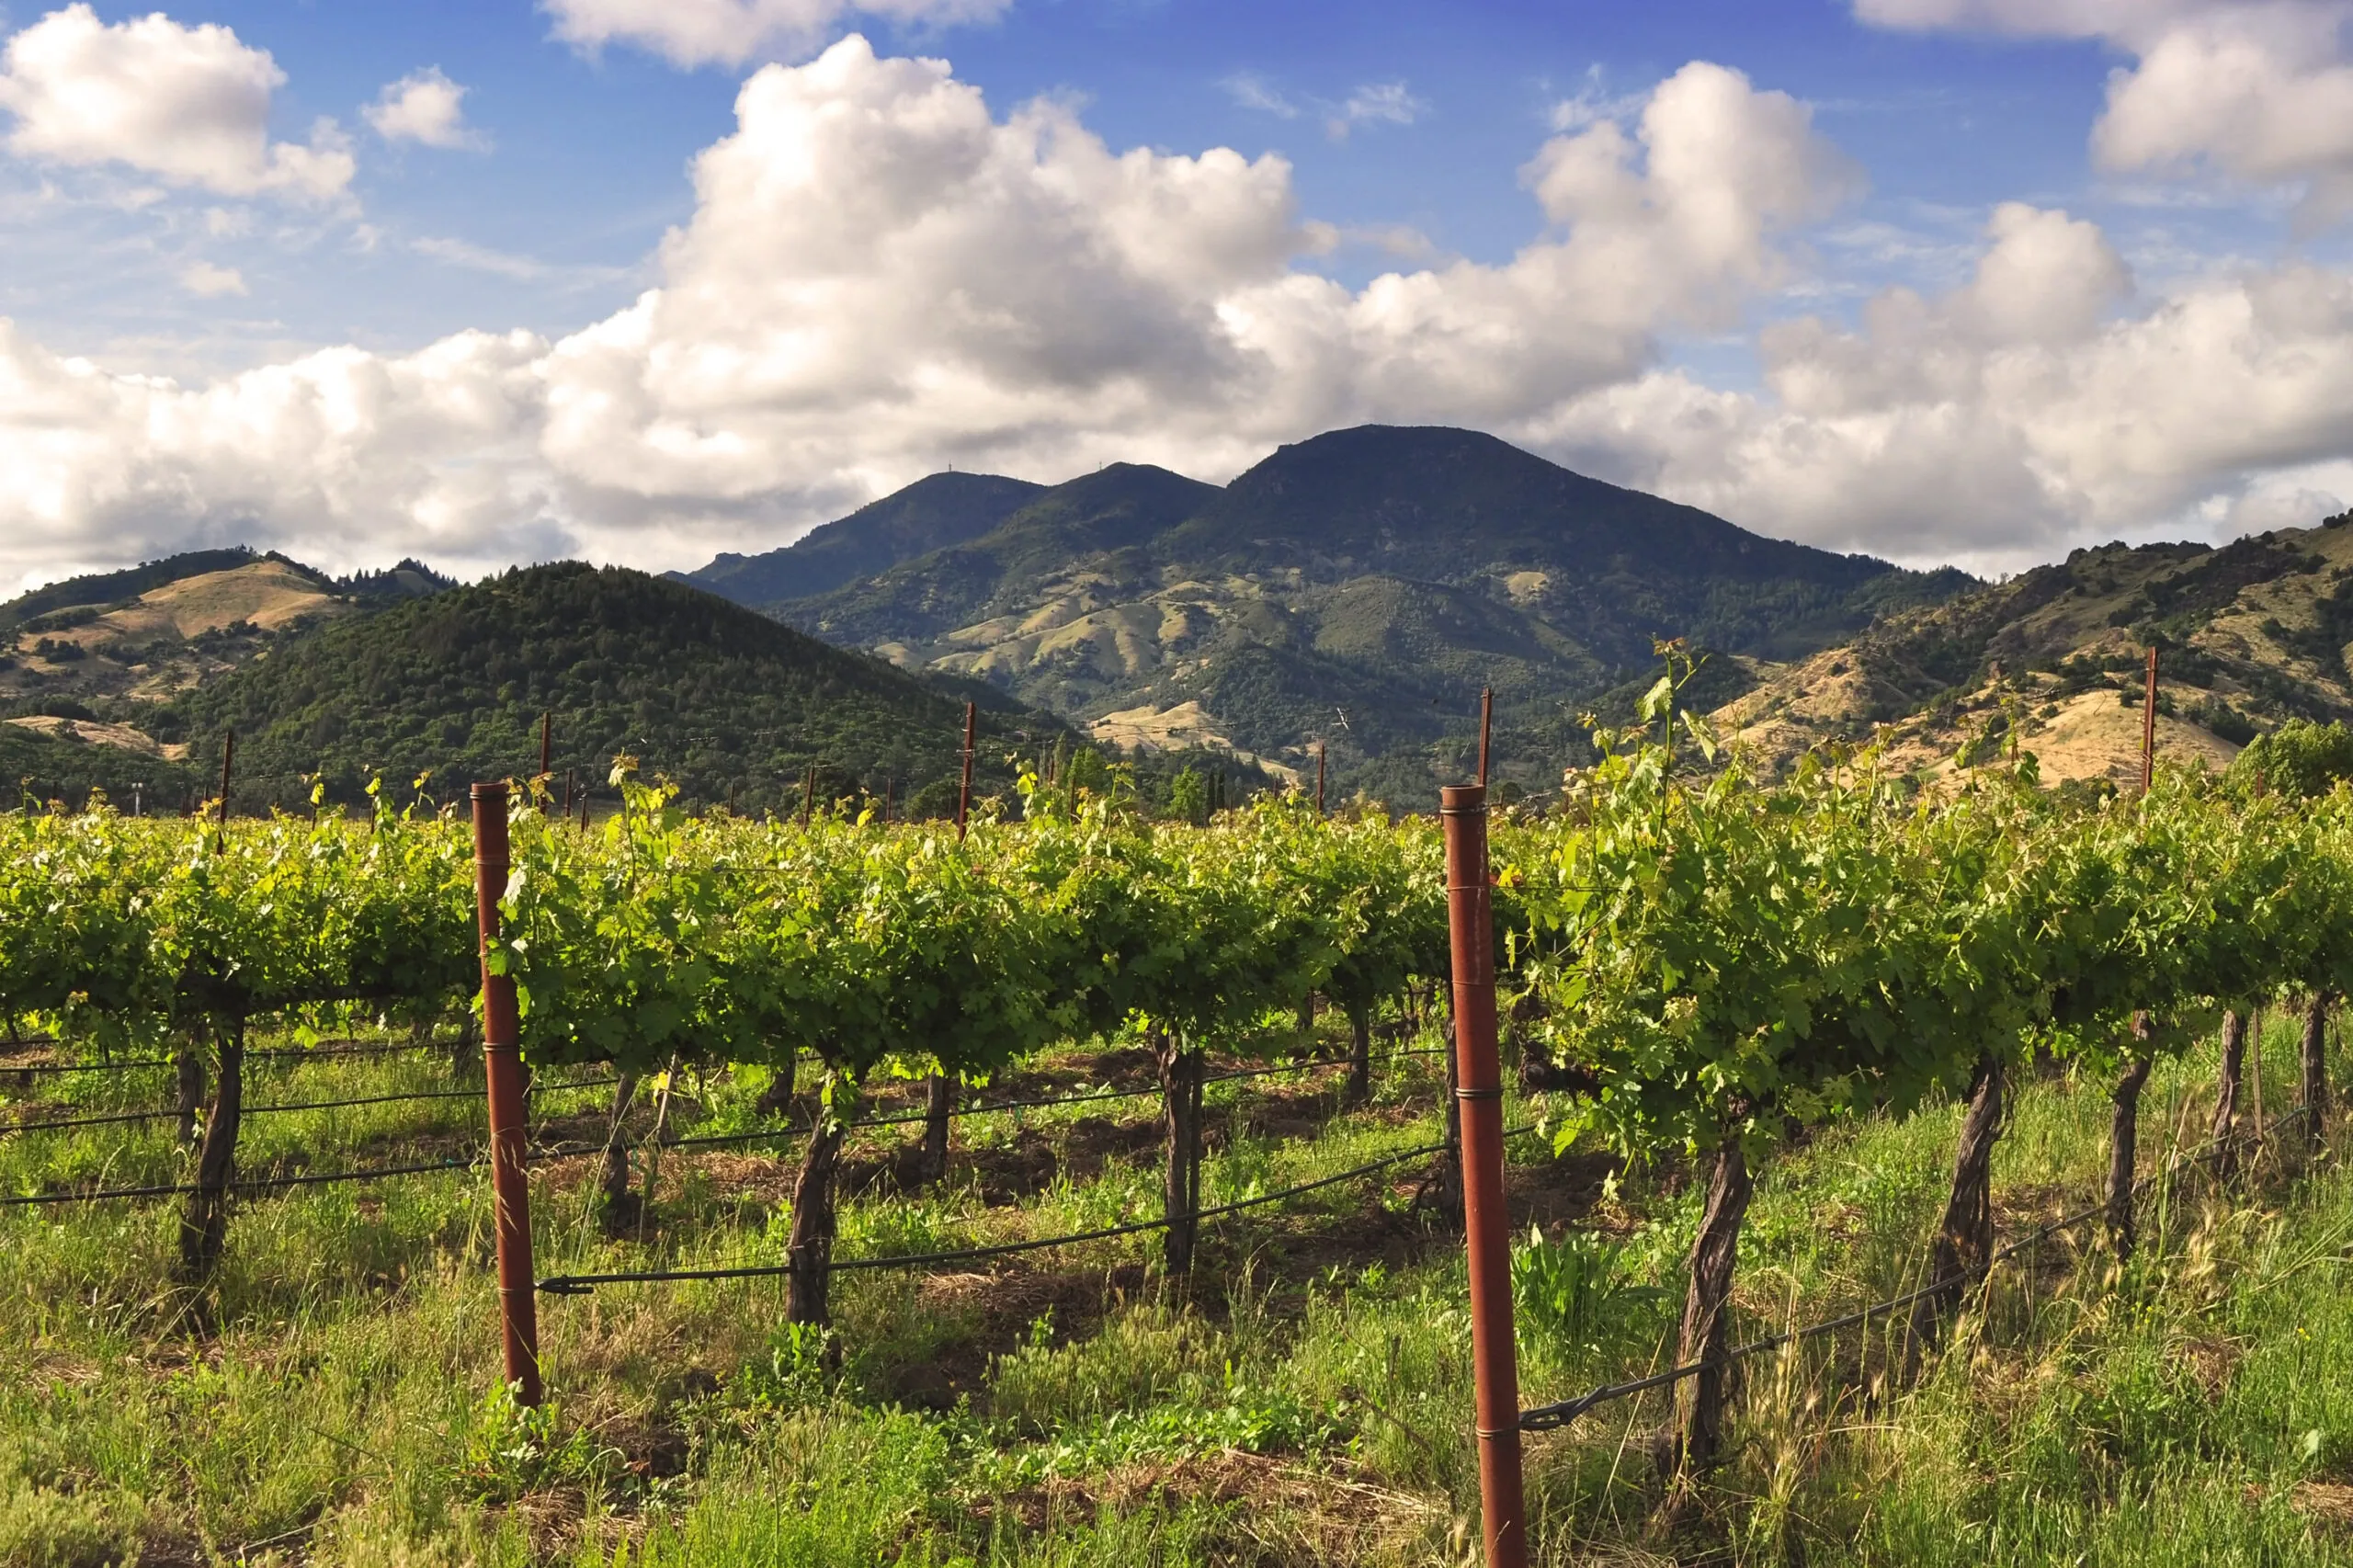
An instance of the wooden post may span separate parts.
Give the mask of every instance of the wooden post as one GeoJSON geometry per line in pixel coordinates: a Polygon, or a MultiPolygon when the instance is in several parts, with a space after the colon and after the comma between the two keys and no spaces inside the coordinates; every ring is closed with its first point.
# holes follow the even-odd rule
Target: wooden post
{"type": "Polygon", "coordinates": [[[963,748],[961,756],[961,777],[956,823],[960,842],[965,837],[974,767],[976,742],[976,703],[968,701],[963,748]]]}
{"type": "Polygon", "coordinates": [[[490,954],[500,935],[500,904],[509,875],[508,783],[475,783],[472,788],[483,1025],[497,1268],[505,1375],[524,1404],[535,1406],[542,1401],[526,1157],[525,1092],[519,1053],[519,1020],[515,983],[511,975],[493,972],[490,954]]]}
{"type": "Polygon", "coordinates": [[[224,744],[217,814],[217,831],[214,853],[218,855],[225,851],[225,830],[228,815],[234,744],[234,729],[224,731],[224,744]]]}
{"type": "Polygon", "coordinates": [[[1507,1224],[1503,1187],[1502,1087],[1496,1029],[1492,919],[1486,846],[1486,803],[1483,787],[1449,786],[1442,790],[1441,816],[1444,830],[1454,1001],[1454,1058],[1463,1130],[1463,1195],[1469,1275],[1483,1527],[1488,1568],[1526,1568],[1528,1558],[1507,1224]]]}
{"type": "Polygon", "coordinates": [[[1482,708],[1477,768],[1477,786],[1483,792],[1488,786],[1493,695],[1492,687],[1483,688],[1482,708]]]}
{"type": "Polygon", "coordinates": [[[2158,687],[2158,650],[2154,644],[2146,649],[2146,658],[2141,789],[2144,795],[2153,785],[2154,736],[2158,687]]]}
{"type": "Polygon", "coordinates": [[[539,776],[543,779],[551,773],[551,710],[543,711],[539,776]]]}
{"type": "Polygon", "coordinates": [[[1319,742],[1317,750],[1316,806],[1320,817],[1325,813],[1326,748],[1324,743],[1319,742]]]}

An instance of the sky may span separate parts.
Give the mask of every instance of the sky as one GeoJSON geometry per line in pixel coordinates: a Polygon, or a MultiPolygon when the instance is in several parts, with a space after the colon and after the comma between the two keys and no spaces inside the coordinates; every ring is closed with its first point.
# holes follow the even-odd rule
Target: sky
{"type": "Polygon", "coordinates": [[[1758,532],[1907,562],[2008,572],[2108,540],[2202,539],[2313,523],[2353,504],[2353,0],[180,0],[170,8],[0,4],[0,588],[237,542],[346,572],[414,556],[462,576],[565,555],[662,569],[767,548],[949,465],[1052,482],[1121,460],[1223,482],[1285,442],[1368,421],[1479,427],[1586,472],[1699,505],[1758,532]]]}

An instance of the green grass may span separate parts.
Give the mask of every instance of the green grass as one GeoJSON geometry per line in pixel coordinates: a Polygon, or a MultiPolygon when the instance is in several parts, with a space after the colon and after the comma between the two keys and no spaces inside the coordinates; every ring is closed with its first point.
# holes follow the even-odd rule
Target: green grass
{"type": "MultiPolygon", "coordinates": [[[[941,1273],[839,1276],[833,1340],[787,1331],[776,1279],[627,1286],[540,1303],[551,1408],[520,1412],[500,1389],[483,1180],[466,1171],[267,1197],[236,1211],[210,1336],[189,1333],[170,1281],[176,1211],[131,1204],[0,1212],[0,1563],[1178,1564],[1461,1562],[1475,1541],[1468,1324],[1458,1242],[1412,1205],[1420,1161],[1207,1227],[1196,1281],[1166,1281],[1149,1233],[941,1273]]],[[[2352,1560],[2353,1470],[2353,1176],[2327,1153],[2268,1162],[2228,1196],[2193,1181],[2144,1209],[2144,1255],[2120,1275],[2081,1231],[2006,1267],[1944,1352],[1908,1375],[1898,1324],[1756,1359],[1740,1384],[1733,1454],[1666,1530],[1647,1441],[1669,1411],[1660,1395],[1608,1405],[1527,1449],[1542,1562],[2300,1564],[2352,1560]]],[[[1774,1161],[1761,1182],[1741,1257],[1741,1336],[1813,1321],[1915,1285],[1946,1180],[1953,1113],[1842,1128],[1774,1161]]],[[[901,1195],[884,1175],[844,1209],[844,1255],[928,1250],[1098,1227],[1157,1213],[1156,1103],[1150,1097],[966,1118],[947,1184],[901,1195]]],[[[1532,1403],[1658,1364],[1670,1341],[1696,1200],[1674,1168],[1626,1172],[1607,1197],[1593,1156],[1553,1162],[1532,1138],[1515,1144],[1518,1233],[1594,1230],[1574,1263],[1624,1288],[1591,1310],[1522,1324],[1523,1396],[1532,1403]]],[[[541,1273],[780,1259],[794,1147],[668,1154],[643,1232],[609,1240],[591,1220],[585,1161],[534,1172],[535,1244],[541,1273]]],[[[1386,1068],[1371,1108],[1340,1108],[1335,1074],[1216,1085],[1207,1200],[1239,1199],[1345,1169],[1434,1137],[1437,1063],[1420,1057],[1386,1068]]],[[[1996,1199],[2008,1233],[2087,1201],[2104,1167],[2109,1101],[2099,1084],[2029,1083],[1996,1153],[1996,1199]]],[[[480,1108],[454,1099],[257,1119],[244,1164],[342,1168],[480,1139],[480,1108]]],[[[184,1176],[166,1131],[0,1138],[0,1188],[184,1176]]],[[[448,1087],[447,1059],[422,1055],[258,1068],[256,1102],[448,1087]]],[[[2144,1098],[2143,1168],[2203,1136],[2212,1061],[2203,1052],[2159,1069],[2144,1098]]],[[[166,1099],[163,1072],[40,1088],[97,1110],[166,1099]]],[[[694,1085],[682,1122],[747,1126],[752,1085],[694,1085]]],[[[2293,1044],[2283,1022],[2266,1043],[2268,1109],[2292,1104],[2293,1044]]],[[[881,1172],[916,1129],[857,1134],[852,1166],[881,1172]]],[[[1103,1082],[1089,1054],[1071,1053],[1036,1088],[1103,1082]]]]}

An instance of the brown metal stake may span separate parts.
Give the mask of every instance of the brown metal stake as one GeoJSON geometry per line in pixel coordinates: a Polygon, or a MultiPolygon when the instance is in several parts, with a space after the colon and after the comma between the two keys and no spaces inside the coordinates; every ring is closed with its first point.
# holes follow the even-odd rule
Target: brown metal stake
{"type": "Polygon", "coordinates": [[[961,766],[961,778],[956,823],[960,843],[965,836],[973,774],[976,740],[976,703],[968,701],[961,766]]]}
{"type": "Polygon", "coordinates": [[[2153,645],[2146,650],[2146,675],[2145,678],[2141,790],[2144,794],[2148,792],[2153,783],[2158,674],[2158,649],[2153,645]]]}
{"type": "Polygon", "coordinates": [[[1325,813],[1325,788],[1326,756],[1324,744],[1319,742],[1317,752],[1316,804],[1319,817],[1325,813]]]}
{"type": "Polygon", "coordinates": [[[572,815],[574,798],[575,769],[567,768],[563,802],[563,819],[568,823],[572,815]]]}
{"type": "Polygon", "coordinates": [[[519,1053],[519,1019],[513,977],[492,972],[489,958],[500,933],[500,906],[509,874],[508,783],[475,783],[472,789],[482,982],[483,1017],[495,1221],[496,1257],[506,1381],[518,1388],[521,1403],[536,1407],[542,1399],[526,1167],[525,1093],[519,1053]]]}
{"type": "Polygon", "coordinates": [[[225,831],[228,815],[234,744],[234,729],[224,731],[224,744],[217,815],[217,830],[214,854],[225,853],[225,831]]]}
{"type": "Polygon", "coordinates": [[[1456,1094],[1462,1123],[1462,1169],[1483,1530],[1487,1568],[1526,1568],[1528,1557],[1508,1239],[1503,1185],[1502,1082],[1497,1042],[1492,921],[1486,846],[1486,800],[1483,786],[1450,786],[1443,789],[1440,813],[1444,830],[1454,998],[1456,1094]]]}
{"type": "Polygon", "coordinates": [[[1481,723],[1477,771],[1477,787],[1483,791],[1488,787],[1493,696],[1492,687],[1483,688],[1481,723]]]}
{"type": "Polygon", "coordinates": [[[539,776],[544,779],[551,771],[551,710],[543,711],[539,776]]]}
{"type": "Polygon", "coordinates": [[[801,825],[805,831],[811,824],[813,805],[813,793],[817,769],[813,762],[808,767],[805,778],[803,808],[801,816],[801,825]]]}

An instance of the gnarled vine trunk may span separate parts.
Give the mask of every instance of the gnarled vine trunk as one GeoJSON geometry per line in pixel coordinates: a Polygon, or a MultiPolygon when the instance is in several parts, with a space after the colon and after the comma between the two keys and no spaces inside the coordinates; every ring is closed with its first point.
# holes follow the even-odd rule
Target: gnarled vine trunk
{"type": "Polygon", "coordinates": [[[829,1286],[831,1254],[836,1233],[835,1182],[847,1129],[841,1117],[828,1115],[810,1132],[793,1194],[791,1221],[788,1241],[788,1321],[822,1325],[830,1323],[829,1286]]]}
{"type": "Polygon", "coordinates": [[[236,1146],[242,1120],[242,1073],[244,1056],[244,1024],[241,1017],[216,1029],[219,1071],[197,1165],[194,1192],[188,1195],[179,1240],[182,1281],[198,1285],[210,1278],[222,1252],[229,1212],[229,1184],[234,1179],[236,1146]]]}
{"type": "Polygon", "coordinates": [[[452,1078],[462,1083],[479,1076],[485,1065],[479,1017],[470,1006],[460,1012],[458,1033],[449,1045],[452,1078]]]}
{"type": "Polygon", "coordinates": [[[207,1075],[205,1053],[200,1044],[191,1039],[183,1042],[175,1054],[177,1099],[177,1137],[183,1146],[195,1146],[199,1133],[199,1114],[203,1108],[207,1088],[207,1075]]]}
{"type": "Polygon", "coordinates": [[[2211,1133],[2215,1149],[2215,1171],[2226,1178],[2236,1170],[2238,1160],[2236,1145],[2239,1095],[2244,1075],[2245,1039],[2245,1016],[2236,1008],[2224,1011],[2221,1028],[2221,1053],[2216,1104],[2211,1133]]]}
{"type": "Polygon", "coordinates": [[[616,1084],[608,1138],[602,1155],[599,1183],[600,1197],[598,1208],[599,1219],[608,1234],[617,1234],[634,1223],[636,1204],[630,1188],[630,1169],[621,1136],[625,1117],[632,1103],[640,1075],[632,1071],[622,1071],[616,1084]]]}
{"type": "Polygon", "coordinates": [[[1164,1232],[1164,1261],[1171,1277],[1184,1277],[1190,1273],[1198,1233],[1200,1187],[1202,1095],[1205,1069],[1202,1056],[1179,1035],[1165,1031],[1158,1036],[1155,1047],[1164,1101],[1165,1137],[1164,1165],[1164,1215],[1169,1221],[1164,1232]]]}
{"type": "Polygon", "coordinates": [[[643,1144],[645,1153],[643,1183],[634,1203],[634,1221],[641,1238],[646,1215],[655,1198],[663,1150],[669,1134],[669,1121],[679,1065],[677,1056],[674,1051],[662,1075],[654,1123],[643,1144]]]}
{"type": "Polygon", "coordinates": [[[1351,1030],[1351,1055],[1347,1096],[1349,1103],[1358,1105],[1369,1103],[1371,1089],[1370,1081],[1371,1061],[1370,1053],[1371,1022],[1370,1006],[1360,1000],[1351,1000],[1345,1006],[1351,1030]]]}
{"type": "Polygon", "coordinates": [[[2302,1040],[2302,1100],[2303,1131],[2308,1145],[2317,1145],[2324,1131],[2329,1103],[2329,1088],[2326,1076],[2326,1032],[2330,998],[2325,992],[2315,991],[2307,1007],[2302,1040]]]}
{"type": "Polygon", "coordinates": [[[1932,1342],[1941,1322],[1957,1312],[1968,1292],[1983,1284],[1990,1266],[1994,1246],[1994,1221],[1991,1202],[1991,1157],[2004,1118],[2005,1066],[1999,1055],[1988,1052],[1978,1063],[1957,1141],[1953,1176],[1948,1205],[1932,1248],[1928,1279],[1940,1288],[1918,1303],[1912,1319],[1915,1334],[1932,1342]]]}
{"type": "Polygon", "coordinates": [[[951,1120],[955,1096],[955,1082],[945,1074],[935,1073],[927,1079],[926,1114],[919,1178],[925,1183],[936,1183],[944,1179],[948,1172],[951,1120]]]}
{"type": "Polygon", "coordinates": [[[776,1066],[769,1083],[756,1100],[755,1110],[763,1118],[779,1115],[789,1108],[795,1092],[799,1054],[797,1051],[787,1053],[776,1066]]]}
{"type": "MultiPolygon", "coordinates": [[[[2120,1261],[2130,1260],[2137,1244],[2135,1198],[2137,1153],[2137,1116],[2141,1096],[2153,1066],[2153,1057],[2142,1053],[2129,1062],[2113,1092],[2110,1158],[2106,1194],[2106,1228],[2112,1249],[2120,1261]]],[[[2153,1032],[2146,1014],[2135,1014],[2131,1031],[2136,1044],[2144,1045],[2153,1032]]]]}
{"type": "Polygon", "coordinates": [[[1744,1149],[1736,1133],[1729,1136],[1710,1158],[1706,1203],[1691,1256],[1688,1286],[1678,1340],[1677,1365],[1702,1363],[1702,1369],[1677,1385],[1677,1444],[1683,1462],[1701,1469],[1713,1463],[1722,1452],[1724,1417],[1731,1380],[1729,1302],[1733,1286],[1739,1233],[1754,1188],[1744,1149]]]}

